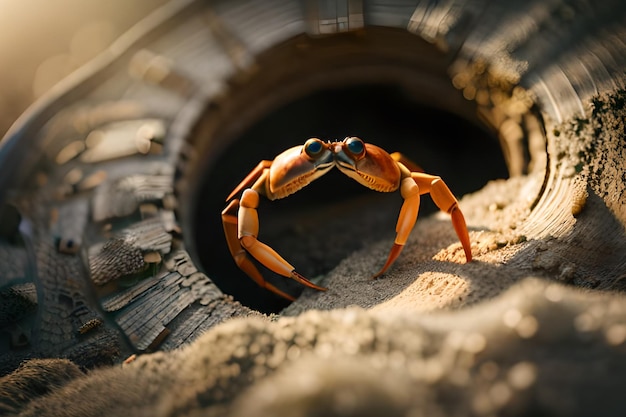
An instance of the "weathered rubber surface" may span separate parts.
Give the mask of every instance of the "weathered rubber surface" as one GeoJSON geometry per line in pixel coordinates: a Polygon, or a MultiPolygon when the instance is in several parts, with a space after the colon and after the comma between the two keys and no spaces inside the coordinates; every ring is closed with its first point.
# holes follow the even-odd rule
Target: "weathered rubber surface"
{"type": "MultiPolygon", "coordinates": [[[[399,2],[393,4],[351,1],[334,10],[315,7],[318,3],[275,0],[268,2],[174,2],[160,10],[60,90],[25,115],[0,146],[0,199],[2,203],[0,237],[0,325],[7,341],[0,345],[2,374],[12,372],[24,358],[60,358],[29,363],[0,380],[0,411],[19,415],[338,415],[625,415],[620,385],[626,377],[626,303],[622,294],[626,269],[626,147],[625,47],[626,9],[621,3],[539,2],[399,2]],[[187,251],[179,222],[197,182],[200,161],[212,160],[201,152],[220,148],[211,143],[216,103],[238,105],[227,97],[246,97],[242,91],[263,90],[264,84],[246,85],[246,78],[273,68],[255,57],[305,32],[330,43],[346,28],[368,43],[379,33],[375,25],[407,30],[444,49],[451,84],[475,103],[480,116],[499,134],[513,178],[492,182],[460,201],[469,225],[475,261],[467,265],[446,215],[420,218],[401,258],[382,279],[371,281],[392,242],[376,235],[321,278],[329,292],[307,291],[278,317],[265,317],[232,300],[195,266],[187,251]],[[119,365],[129,354],[155,351],[127,364],[119,365]],[[58,387],[47,397],[39,388],[49,382],[58,387]],[[111,364],[82,377],[76,365],[86,369],[111,364]],[[109,140],[116,154],[97,146],[109,140]],[[114,141],[126,134],[132,146],[114,141]]],[[[318,238],[306,223],[284,242],[318,238]]],[[[357,204],[351,209],[366,219],[377,212],[357,204]]],[[[229,124],[236,113],[223,112],[221,122],[229,124]]],[[[350,229],[337,228],[338,238],[350,229]]]]}

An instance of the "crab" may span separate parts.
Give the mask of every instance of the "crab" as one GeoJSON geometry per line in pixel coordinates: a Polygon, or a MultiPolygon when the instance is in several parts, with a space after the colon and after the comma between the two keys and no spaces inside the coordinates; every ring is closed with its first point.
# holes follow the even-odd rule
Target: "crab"
{"type": "Polygon", "coordinates": [[[429,193],[439,209],[450,214],[453,226],[464,250],[466,262],[472,261],[470,241],[465,220],[456,199],[448,187],[440,177],[422,172],[419,168],[398,152],[390,154],[378,146],[365,142],[357,137],[347,137],[343,141],[325,142],[317,138],[310,138],[304,144],[290,148],[276,156],[273,161],[262,160],[231,193],[226,200],[227,205],[222,214],[223,227],[230,252],[238,267],[242,270],[260,286],[290,300],[295,299],[264,279],[261,273],[249,255],[273,272],[296,281],[308,287],[322,291],[328,290],[317,285],[296,271],[294,267],[268,245],[258,240],[259,224],[257,209],[261,194],[270,200],[282,199],[296,192],[336,167],[344,174],[366,187],[379,192],[393,192],[399,190],[404,199],[396,225],[396,237],[385,264],[372,278],[377,278],[384,274],[399,256],[416,222],[420,203],[420,195],[429,193]]]}

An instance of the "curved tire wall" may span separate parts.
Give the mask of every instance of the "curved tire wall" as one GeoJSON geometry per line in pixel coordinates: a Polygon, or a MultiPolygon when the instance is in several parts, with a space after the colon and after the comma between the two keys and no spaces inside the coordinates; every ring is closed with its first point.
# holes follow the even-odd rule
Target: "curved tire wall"
{"type": "MultiPolygon", "coordinates": [[[[618,395],[606,387],[623,375],[624,307],[619,296],[578,292],[570,287],[618,291],[624,287],[625,261],[624,87],[626,11],[620,2],[538,2],[348,2],[331,10],[319,2],[270,1],[176,1],[155,12],[98,58],[37,103],[14,126],[0,146],[0,263],[2,351],[2,373],[12,371],[24,358],[65,357],[86,368],[118,363],[131,354],[173,349],[188,344],[209,329],[207,335],[180,353],[144,357],[124,375],[137,383],[115,403],[98,404],[114,411],[143,390],[142,365],[162,376],[171,373],[164,397],[146,397],[145,409],[167,405],[174,411],[207,408],[219,415],[238,398],[235,409],[249,416],[248,399],[266,399],[261,410],[271,412],[288,398],[264,396],[264,386],[304,372],[329,377],[339,392],[351,383],[350,371],[363,385],[363,395],[374,404],[381,398],[402,410],[415,409],[453,414],[457,406],[441,406],[436,395],[453,395],[467,415],[506,410],[586,415],[599,397],[608,414],[619,414],[618,395]],[[402,257],[387,278],[373,282],[367,277],[387,252],[396,210],[350,189],[311,188],[311,193],[263,212],[267,241],[297,257],[298,264],[321,276],[331,291],[321,294],[307,291],[274,324],[254,310],[274,311],[285,306],[259,291],[237,269],[223,270],[215,263],[233,263],[226,256],[204,257],[206,245],[223,240],[218,226],[199,222],[205,216],[218,218],[222,198],[257,162],[306,139],[307,129],[323,129],[324,121],[306,125],[309,112],[284,113],[285,108],[310,108],[334,100],[325,117],[347,107],[369,117],[352,119],[351,130],[366,124],[372,141],[389,150],[408,153],[466,195],[460,202],[468,221],[476,262],[464,265],[447,217],[423,213],[402,257]],[[374,376],[354,371],[359,359],[407,381],[413,391],[381,392],[374,376]],[[467,361],[433,362],[424,374],[410,371],[424,365],[431,351],[469,354],[467,361]],[[347,358],[345,377],[317,365],[328,357],[347,358]],[[582,390],[587,394],[564,406],[540,393],[552,389],[563,397],[582,390]],[[333,236],[319,227],[326,213],[341,212],[333,236]],[[400,103],[400,107],[374,117],[364,111],[374,103],[400,103]],[[284,351],[272,366],[264,352],[280,346],[284,351]],[[418,391],[434,401],[415,404],[410,393],[418,391]],[[584,377],[592,373],[607,386],[589,386],[584,377]],[[572,378],[543,370],[573,368],[572,378]],[[193,370],[203,369],[224,378],[203,378],[193,370]],[[209,330],[237,315],[249,318],[209,330]],[[399,335],[420,334],[413,346],[399,335]],[[379,345],[359,336],[364,334],[378,334],[379,345]],[[259,342],[244,353],[235,342],[248,346],[253,339],[259,342]],[[286,128],[278,126],[286,114],[294,117],[286,128]],[[486,391],[464,389],[474,380],[486,391]],[[327,239],[340,255],[327,255],[327,239]],[[351,336],[344,324],[364,331],[351,336]],[[506,394],[498,381],[508,374],[506,394]],[[297,361],[305,353],[312,354],[310,363],[297,361]],[[302,311],[339,309],[329,314],[302,311]],[[345,222],[358,214],[363,223],[345,222]],[[327,340],[323,349],[310,340],[327,340]],[[401,356],[407,367],[392,365],[401,356]],[[263,141],[253,134],[266,128],[263,141]],[[340,310],[355,303],[363,309],[340,310]],[[233,294],[241,285],[249,293],[233,294]],[[198,386],[191,395],[184,386],[198,386]]],[[[120,368],[115,367],[98,375],[117,395],[120,368]]],[[[29,406],[44,409],[67,402],[62,394],[29,406]]],[[[293,399],[306,395],[306,387],[294,385],[293,399]]],[[[341,123],[326,132],[331,138],[341,134],[341,123]]],[[[15,412],[26,404],[9,404],[15,412]]]]}

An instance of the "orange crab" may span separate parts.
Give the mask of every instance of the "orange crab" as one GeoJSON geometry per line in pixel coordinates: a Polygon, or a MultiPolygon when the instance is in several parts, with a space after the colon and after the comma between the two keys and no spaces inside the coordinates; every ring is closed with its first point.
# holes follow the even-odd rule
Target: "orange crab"
{"type": "Polygon", "coordinates": [[[295,280],[306,286],[323,291],[327,289],[315,284],[297,272],[294,267],[269,246],[258,240],[259,223],[257,210],[260,194],[272,201],[289,196],[336,167],[343,173],[370,189],[381,192],[392,192],[399,189],[404,201],[397,221],[395,242],[383,267],[373,278],[379,277],[391,266],[400,254],[417,219],[421,195],[429,192],[437,207],[451,215],[452,222],[464,250],[467,263],[472,259],[470,241],[464,217],[454,196],[440,177],[410,170],[407,165],[411,166],[408,160],[398,153],[389,154],[378,146],[363,142],[359,137],[348,137],[342,141],[325,142],[317,138],[310,138],[304,144],[290,148],[277,156],[273,161],[263,160],[231,193],[226,200],[228,204],[222,213],[222,220],[229,249],[237,265],[260,286],[290,300],[295,299],[265,280],[248,255],[252,256],[263,265],[278,274],[295,280]],[[240,199],[233,198],[241,193],[240,199]]]}

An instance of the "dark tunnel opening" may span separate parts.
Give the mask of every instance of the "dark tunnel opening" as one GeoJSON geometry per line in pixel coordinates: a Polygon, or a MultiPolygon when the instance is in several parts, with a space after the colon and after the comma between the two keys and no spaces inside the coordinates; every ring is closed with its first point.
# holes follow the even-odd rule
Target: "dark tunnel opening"
{"type": "MultiPolygon", "coordinates": [[[[319,90],[276,108],[254,123],[225,147],[199,180],[193,211],[190,246],[200,265],[224,292],[249,307],[267,313],[281,311],[289,302],[259,287],[238,268],[230,255],[223,235],[220,214],[225,205],[225,198],[262,159],[270,160],[287,148],[301,144],[310,137],[318,137],[324,140],[340,140],[347,136],[357,136],[390,152],[399,151],[420,165],[426,172],[441,176],[457,197],[479,189],[490,180],[508,177],[507,167],[497,138],[485,128],[451,113],[419,103],[398,84],[361,84],[348,87],[319,90]]],[[[314,278],[328,272],[350,253],[381,237],[393,238],[395,224],[401,203],[400,193],[375,193],[334,170],[292,196],[272,202],[263,199],[259,208],[260,230],[259,239],[271,246],[308,278],[314,278]],[[328,241],[324,233],[337,228],[346,229],[341,241],[328,241]]],[[[301,285],[272,273],[261,265],[260,270],[266,279],[290,294],[297,295],[303,290],[301,285]]],[[[420,218],[437,210],[430,198],[424,197],[420,209],[420,218]]]]}

